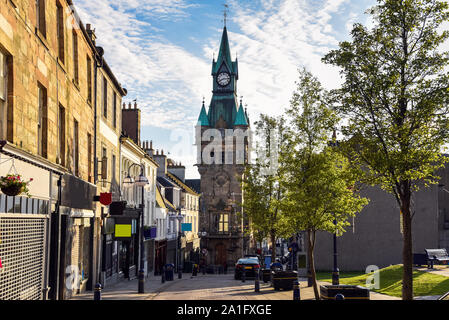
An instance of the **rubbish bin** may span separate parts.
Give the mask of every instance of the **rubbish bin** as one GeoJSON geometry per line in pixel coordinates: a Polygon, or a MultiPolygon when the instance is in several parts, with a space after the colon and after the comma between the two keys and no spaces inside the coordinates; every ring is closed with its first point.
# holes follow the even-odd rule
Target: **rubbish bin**
{"type": "Polygon", "coordinates": [[[174,277],[174,264],[166,264],[165,267],[165,280],[168,281],[173,281],[174,277]]]}

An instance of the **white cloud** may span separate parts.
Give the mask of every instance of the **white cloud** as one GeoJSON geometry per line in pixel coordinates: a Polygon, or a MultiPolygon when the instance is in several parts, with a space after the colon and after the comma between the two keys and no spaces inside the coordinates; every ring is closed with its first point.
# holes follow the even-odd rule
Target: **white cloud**
{"type": "MultiPolygon", "coordinates": [[[[212,54],[218,52],[221,30],[212,30],[209,39],[202,39],[186,34],[186,40],[203,43],[202,55],[196,56],[183,47],[169,41],[162,30],[151,24],[152,19],[178,21],[189,17],[189,9],[201,5],[201,1],[194,4],[186,0],[106,0],[100,1],[78,0],[75,4],[84,23],[91,23],[97,32],[98,44],[105,48],[105,57],[117,78],[128,90],[129,96],[126,100],[137,98],[142,112],[142,125],[174,130],[187,129],[193,142],[193,127],[198,116],[203,94],[209,102],[212,83],[210,73],[212,54]]],[[[238,94],[243,95],[252,121],[257,120],[259,113],[281,114],[288,105],[298,77],[297,69],[304,66],[314,73],[328,89],[337,87],[341,81],[337,70],[320,62],[322,56],[337,45],[341,35],[337,34],[333,19],[341,14],[349,0],[253,0],[249,2],[230,0],[230,18],[236,27],[227,27],[233,58],[238,51],[240,77],[238,94]]],[[[175,151],[176,161],[183,160],[191,175],[196,173],[194,152],[187,156],[175,151]]]]}

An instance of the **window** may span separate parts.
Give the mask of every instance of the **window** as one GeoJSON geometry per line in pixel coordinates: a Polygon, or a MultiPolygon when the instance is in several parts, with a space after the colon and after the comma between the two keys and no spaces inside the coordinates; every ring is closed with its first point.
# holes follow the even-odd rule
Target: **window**
{"type": "Polygon", "coordinates": [[[7,78],[8,74],[7,73],[7,59],[6,55],[0,52],[0,140],[6,140],[7,134],[7,78]]]}
{"type": "Polygon", "coordinates": [[[38,120],[37,129],[38,133],[37,138],[38,154],[43,157],[47,158],[47,91],[45,87],[38,83],[38,120]]]}
{"type": "Polygon", "coordinates": [[[106,119],[107,117],[108,108],[107,103],[108,105],[107,96],[107,81],[105,77],[103,75],[103,114],[106,119]]]}
{"type": "Polygon", "coordinates": [[[88,138],[87,136],[88,143],[87,147],[88,153],[88,181],[92,183],[93,183],[92,164],[92,135],[88,133],[88,138]]]}
{"type": "Polygon", "coordinates": [[[37,31],[38,29],[42,36],[46,37],[46,29],[45,10],[45,0],[36,0],[36,25],[37,31]]]}
{"type": "Polygon", "coordinates": [[[113,125],[115,129],[117,126],[117,95],[114,91],[113,108],[113,125]]]}
{"type": "Polygon", "coordinates": [[[77,120],[75,118],[74,123],[73,143],[73,161],[74,165],[73,169],[73,173],[75,176],[79,176],[79,124],[77,120]]]}
{"type": "Polygon", "coordinates": [[[77,85],[79,84],[79,80],[78,63],[78,38],[75,28],[73,31],[73,38],[72,36],[73,42],[73,65],[74,71],[73,69],[74,75],[74,80],[77,85]]]}
{"type": "MultiPolygon", "coordinates": [[[[102,149],[102,161],[107,161],[107,150],[104,146],[102,149]]],[[[102,174],[102,176],[103,186],[104,187],[106,187],[105,176],[104,178],[102,174]]],[[[108,165],[102,162],[102,168],[106,165],[108,165]]],[[[102,172],[103,174],[104,170],[102,170],[102,172]]]]}
{"type": "Polygon", "coordinates": [[[87,56],[87,99],[90,104],[92,101],[92,61],[90,57],[91,56],[87,56]]]}
{"type": "Polygon", "coordinates": [[[116,157],[113,153],[112,158],[112,162],[111,166],[112,172],[112,181],[115,181],[116,177],[116,157]]]}
{"type": "Polygon", "coordinates": [[[64,63],[65,61],[65,55],[64,34],[64,12],[63,8],[59,2],[58,0],[56,4],[57,6],[57,28],[58,48],[58,56],[60,60],[64,63]]]}
{"type": "Polygon", "coordinates": [[[65,118],[66,120],[65,112],[65,108],[61,105],[59,105],[58,125],[59,145],[59,153],[60,165],[65,166],[65,138],[66,134],[65,129],[65,118]]]}
{"type": "Polygon", "coordinates": [[[218,231],[221,233],[227,233],[229,230],[229,214],[225,213],[221,213],[223,214],[220,214],[219,221],[218,231]]]}

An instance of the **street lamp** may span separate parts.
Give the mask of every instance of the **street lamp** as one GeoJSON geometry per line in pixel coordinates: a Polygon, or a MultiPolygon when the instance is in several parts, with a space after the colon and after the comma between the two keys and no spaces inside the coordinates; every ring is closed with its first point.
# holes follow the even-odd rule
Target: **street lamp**
{"type": "Polygon", "coordinates": [[[179,211],[179,213],[176,217],[176,218],[178,221],[178,227],[179,225],[178,232],[178,262],[177,266],[178,270],[178,278],[180,279],[182,278],[181,259],[181,238],[182,234],[181,227],[181,223],[184,218],[181,213],[181,211],[179,211]]]}
{"type": "MultiPolygon", "coordinates": [[[[333,235],[333,261],[333,266],[332,281],[332,285],[339,285],[339,270],[337,264],[337,230],[336,228],[337,224],[336,215],[334,212],[334,218],[333,222],[335,227],[335,231],[333,235]]],[[[332,139],[328,144],[330,147],[335,148],[339,146],[339,142],[336,139],[336,131],[334,128],[332,139]]]]}
{"type": "Polygon", "coordinates": [[[142,198],[141,211],[139,212],[140,216],[140,225],[139,232],[140,240],[139,238],[140,249],[139,276],[138,289],[138,293],[144,293],[144,285],[145,281],[144,276],[144,237],[143,233],[144,215],[144,187],[150,183],[144,173],[145,169],[144,164],[132,164],[128,169],[128,176],[124,179],[123,184],[124,187],[127,188],[134,186],[141,187],[142,189],[142,198]],[[130,175],[130,169],[134,166],[138,166],[141,168],[141,172],[139,176],[134,180],[130,175]]]}

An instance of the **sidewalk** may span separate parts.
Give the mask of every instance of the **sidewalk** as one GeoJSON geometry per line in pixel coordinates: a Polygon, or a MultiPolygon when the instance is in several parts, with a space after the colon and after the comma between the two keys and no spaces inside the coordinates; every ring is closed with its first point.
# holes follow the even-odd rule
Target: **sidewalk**
{"type": "MultiPolygon", "coordinates": [[[[168,288],[175,283],[191,276],[191,273],[183,273],[182,279],[178,279],[178,274],[175,274],[173,281],[167,281],[164,283],[161,282],[161,276],[155,276],[152,274],[145,278],[144,294],[138,294],[138,279],[130,280],[124,279],[114,284],[108,286],[101,291],[101,300],[147,300],[161,291],[168,288]]],[[[94,296],[94,291],[89,291],[75,296],[69,300],[93,300],[94,296]]]]}

